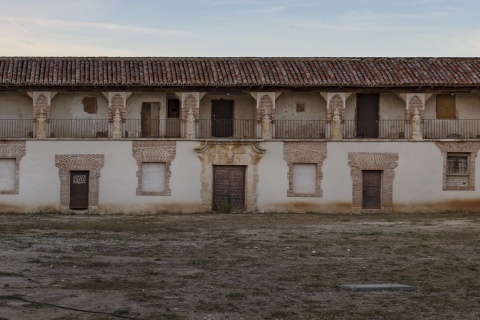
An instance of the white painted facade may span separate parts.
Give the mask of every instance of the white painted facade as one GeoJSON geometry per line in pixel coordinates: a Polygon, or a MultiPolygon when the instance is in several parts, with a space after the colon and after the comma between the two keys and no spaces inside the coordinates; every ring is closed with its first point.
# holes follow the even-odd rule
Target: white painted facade
{"type": "MultiPolygon", "coordinates": [[[[283,159],[283,141],[271,141],[259,143],[260,147],[265,150],[258,164],[258,198],[256,211],[275,212],[320,212],[347,213],[351,212],[352,195],[352,178],[348,160],[348,152],[375,153],[398,153],[398,166],[394,169],[395,175],[393,182],[393,212],[425,212],[458,210],[460,203],[464,204],[463,210],[473,210],[480,196],[480,188],[476,187],[474,191],[442,191],[443,158],[440,151],[434,142],[425,141],[415,142],[397,141],[347,142],[327,142],[327,156],[322,167],[323,177],[321,181],[322,197],[288,197],[287,163],[283,159]]],[[[26,153],[20,163],[18,194],[0,195],[3,212],[47,212],[59,210],[60,193],[59,170],[55,165],[55,155],[64,154],[104,154],[105,164],[100,170],[99,189],[99,213],[127,212],[132,213],[159,212],[203,212],[200,193],[201,187],[201,163],[195,148],[202,146],[204,141],[176,141],[176,155],[171,164],[171,175],[170,180],[171,196],[152,196],[136,195],[138,180],[136,174],[138,167],[132,155],[132,141],[84,141],[66,140],[36,141],[28,140],[26,144],[26,153]]],[[[478,169],[475,173],[476,181],[480,181],[480,173],[478,169]]],[[[480,158],[475,158],[476,168],[480,168],[480,158]]]]}
{"type": "MultiPolygon", "coordinates": [[[[471,190],[445,190],[445,157],[436,140],[412,140],[408,135],[410,120],[406,119],[407,104],[413,94],[383,92],[379,94],[379,121],[385,121],[380,126],[391,126],[391,136],[382,136],[377,139],[329,139],[328,103],[334,94],[326,92],[206,93],[195,93],[199,109],[196,121],[211,119],[211,100],[225,99],[233,100],[234,110],[233,120],[249,120],[256,128],[256,132],[266,130],[278,131],[280,121],[297,121],[301,128],[303,121],[318,120],[324,121],[321,128],[326,136],[319,139],[287,139],[269,138],[243,139],[242,134],[239,139],[193,138],[188,140],[184,137],[139,139],[130,137],[115,139],[108,137],[97,138],[59,139],[60,129],[54,128],[54,120],[103,120],[104,127],[94,129],[110,133],[109,100],[116,92],[78,91],[48,92],[12,92],[0,93],[0,119],[26,119],[32,122],[29,131],[34,132],[33,107],[36,98],[45,93],[50,101],[50,130],[56,134],[52,138],[36,139],[25,134],[20,138],[8,137],[0,143],[15,142],[25,143],[25,154],[19,161],[19,170],[15,171],[15,163],[10,156],[0,157],[0,211],[5,212],[52,212],[61,210],[61,181],[54,157],[61,155],[103,155],[104,162],[100,170],[98,197],[98,213],[198,212],[211,210],[212,184],[211,168],[201,167],[207,165],[239,165],[247,167],[245,198],[249,211],[274,212],[317,212],[350,213],[354,199],[354,175],[348,161],[352,154],[367,154],[372,157],[395,154],[398,158],[393,169],[392,211],[400,213],[460,210],[475,211],[480,210],[480,160],[474,147],[469,159],[475,164],[471,190]],[[133,154],[134,141],[160,141],[174,141],[176,153],[168,166],[163,162],[146,162],[141,171],[133,154]],[[311,143],[320,142],[326,145],[325,160],[318,168],[300,154],[291,174],[285,155],[286,142],[302,145],[308,150],[311,143]],[[272,128],[264,127],[263,109],[260,100],[267,95],[272,103],[272,128]],[[222,152],[198,156],[206,140],[215,142],[222,152]],[[96,113],[86,113],[82,101],[86,97],[97,97],[96,113]],[[251,155],[239,154],[249,148],[237,148],[240,141],[250,147],[258,164],[248,163],[251,155]],[[145,193],[170,191],[165,195],[138,194],[139,180],[145,193]],[[3,189],[13,190],[18,175],[18,193],[2,194],[3,189]],[[154,177],[164,177],[157,182],[154,177]],[[318,193],[316,182],[321,186],[318,193]]],[[[125,100],[124,120],[141,119],[142,103],[151,103],[159,110],[154,113],[158,119],[167,119],[167,92],[121,92],[125,100]]],[[[455,94],[457,120],[480,120],[480,97],[475,93],[460,92],[455,94]]],[[[344,92],[339,94],[344,99],[343,122],[356,121],[356,92],[344,92]]],[[[467,135],[471,140],[444,140],[457,143],[450,152],[464,154],[463,144],[479,144],[478,136],[480,128],[472,127],[467,135]]],[[[423,119],[435,119],[435,92],[420,95],[426,99],[423,119]]],[[[139,127],[126,122],[124,130],[139,137],[139,127]]],[[[210,134],[211,123],[197,123],[197,130],[206,125],[206,134],[210,134]]],[[[183,93],[168,94],[184,100],[183,93]]],[[[316,148],[312,143],[311,152],[319,152],[316,148]]],[[[445,127],[455,128],[450,121],[445,127]]],[[[373,170],[386,170],[382,167],[373,170]]]]}

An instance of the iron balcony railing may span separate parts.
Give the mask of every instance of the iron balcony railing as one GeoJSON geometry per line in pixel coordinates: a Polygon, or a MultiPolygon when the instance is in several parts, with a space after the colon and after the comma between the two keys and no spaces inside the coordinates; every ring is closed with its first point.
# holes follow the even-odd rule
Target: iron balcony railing
{"type": "Polygon", "coordinates": [[[274,120],[273,139],[326,139],[326,128],[328,121],[326,120],[274,120]]]}
{"type": "MultiPolygon", "coordinates": [[[[343,139],[409,139],[413,129],[410,121],[400,120],[386,120],[370,121],[344,120],[341,124],[343,139]]],[[[228,139],[262,139],[262,124],[255,119],[237,119],[233,120],[225,119],[214,120],[210,119],[198,119],[195,123],[195,136],[199,139],[213,138],[228,139]]],[[[50,119],[44,123],[47,138],[107,138],[112,136],[112,123],[107,119],[50,119]]],[[[126,138],[185,138],[186,129],[186,122],[181,118],[155,120],[125,119],[122,123],[122,135],[126,138]]],[[[480,139],[480,119],[425,119],[420,122],[423,139],[480,139]]],[[[271,125],[272,139],[332,139],[332,129],[331,122],[324,120],[274,120],[271,125]]],[[[36,138],[36,125],[34,119],[0,119],[0,138],[36,138]]]]}
{"type": "Polygon", "coordinates": [[[198,119],[196,122],[196,137],[201,139],[204,138],[215,138],[238,139],[252,139],[259,138],[257,125],[257,121],[253,119],[204,119],[198,119]]]}
{"type": "Polygon", "coordinates": [[[34,121],[31,119],[0,119],[0,138],[33,138],[33,130],[34,126],[33,125],[34,121]]]}
{"type": "Polygon", "coordinates": [[[178,118],[172,118],[168,119],[155,119],[151,120],[139,119],[125,119],[125,129],[124,136],[128,138],[180,138],[184,136],[184,121],[178,118]]]}
{"type": "Polygon", "coordinates": [[[50,119],[46,125],[46,136],[52,138],[108,138],[108,135],[110,124],[107,119],[50,119]]]}
{"type": "Polygon", "coordinates": [[[405,138],[405,120],[377,120],[367,121],[349,120],[345,120],[343,129],[344,131],[343,139],[401,139],[405,138]]]}
{"type": "Polygon", "coordinates": [[[422,127],[423,137],[426,139],[480,139],[480,119],[426,119],[422,121],[422,127]]]}

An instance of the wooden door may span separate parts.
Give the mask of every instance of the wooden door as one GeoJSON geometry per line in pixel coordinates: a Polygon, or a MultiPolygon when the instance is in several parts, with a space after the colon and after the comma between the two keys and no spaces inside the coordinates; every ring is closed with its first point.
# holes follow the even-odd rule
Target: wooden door
{"type": "Polygon", "coordinates": [[[378,138],[379,132],[379,94],[357,94],[356,122],[357,136],[359,138],[378,138]]]}
{"type": "Polygon", "coordinates": [[[212,137],[229,137],[233,136],[233,100],[212,100],[212,137]]]}
{"type": "Polygon", "coordinates": [[[245,166],[213,166],[213,211],[224,212],[243,212],[245,207],[245,166]]]}
{"type": "Polygon", "coordinates": [[[88,209],[89,184],[89,171],[70,171],[70,209],[74,209],[81,210],[88,209]]]}
{"type": "Polygon", "coordinates": [[[159,102],[143,102],[141,109],[141,137],[159,137],[160,132],[159,115],[159,102]]]}
{"type": "Polygon", "coordinates": [[[381,209],[381,197],[382,171],[376,170],[363,170],[362,173],[362,209],[381,209]]]}
{"type": "Polygon", "coordinates": [[[167,114],[166,133],[166,137],[180,137],[181,128],[180,123],[180,101],[177,99],[168,99],[167,104],[167,114]]]}
{"type": "Polygon", "coordinates": [[[144,103],[146,102],[142,103],[141,112],[141,136],[144,137],[151,137],[152,126],[151,125],[152,115],[151,104],[149,103],[144,103]]]}

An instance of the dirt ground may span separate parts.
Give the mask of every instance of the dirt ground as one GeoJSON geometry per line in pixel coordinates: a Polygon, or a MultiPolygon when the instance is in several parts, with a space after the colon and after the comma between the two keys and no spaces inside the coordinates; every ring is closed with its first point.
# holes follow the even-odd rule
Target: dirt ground
{"type": "Polygon", "coordinates": [[[0,215],[0,319],[97,319],[428,319],[480,319],[480,214],[404,215],[371,215],[269,214],[114,215],[13,215],[0,215]],[[343,289],[340,284],[397,283],[414,286],[416,291],[388,291],[362,292],[343,289]]]}

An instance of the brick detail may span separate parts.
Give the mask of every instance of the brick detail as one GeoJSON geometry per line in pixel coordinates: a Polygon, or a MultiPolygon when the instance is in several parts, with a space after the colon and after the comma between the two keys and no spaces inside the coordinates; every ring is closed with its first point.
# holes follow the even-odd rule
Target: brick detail
{"type": "Polygon", "coordinates": [[[475,160],[477,156],[478,151],[480,148],[480,142],[455,142],[453,141],[443,142],[438,141],[434,144],[440,149],[443,159],[443,168],[442,191],[475,191],[475,160]],[[469,161],[469,186],[451,186],[447,187],[447,153],[466,153],[470,154],[469,161]]]}
{"type": "Polygon", "coordinates": [[[422,100],[416,95],[414,95],[408,102],[408,107],[406,111],[406,119],[404,120],[411,121],[415,108],[417,108],[420,113],[420,116],[422,120],[424,117],[424,106],[422,100]]]}
{"type": "Polygon", "coordinates": [[[37,119],[37,118],[40,113],[44,113],[45,116],[47,120],[50,119],[51,109],[51,107],[48,101],[47,97],[46,96],[42,94],[37,99],[34,104],[33,111],[33,119],[37,119]]]}
{"type": "Polygon", "coordinates": [[[69,212],[70,200],[70,171],[89,171],[89,193],[88,202],[89,204],[88,213],[98,213],[99,197],[99,184],[100,170],[104,164],[104,154],[74,154],[58,155],[55,155],[55,165],[59,168],[60,186],[60,212],[69,212]]]}
{"type": "Polygon", "coordinates": [[[382,170],[382,193],[381,197],[382,209],[374,211],[389,213],[393,212],[393,183],[395,174],[394,170],[398,165],[399,154],[395,153],[362,153],[348,152],[348,164],[351,169],[351,174],[353,182],[352,209],[352,213],[370,212],[373,210],[362,210],[362,170],[382,170]]]}
{"type": "Polygon", "coordinates": [[[119,94],[115,94],[112,98],[109,105],[108,116],[109,121],[112,122],[115,114],[116,109],[119,109],[122,119],[126,118],[125,117],[126,108],[124,98],[119,94]]]}
{"type": "Polygon", "coordinates": [[[289,185],[287,192],[287,197],[322,197],[321,181],[323,177],[322,168],[323,163],[327,156],[326,142],[283,142],[283,158],[287,163],[289,169],[287,174],[289,185]],[[317,165],[316,176],[316,193],[293,193],[293,165],[296,164],[305,164],[312,163],[317,165]]]}
{"type": "Polygon", "coordinates": [[[19,194],[19,180],[20,166],[20,162],[22,158],[26,153],[26,145],[25,141],[4,141],[0,143],[0,158],[5,159],[16,159],[15,177],[16,181],[14,190],[10,190],[0,191],[0,194],[6,195],[7,194],[19,194]]]}
{"type": "Polygon", "coordinates": [[[191,94],[189,94],[184,100],[182,104],[181,112],[181,116],[183,120],[187,120],[188,110],[191,109],[196,120],[197,119],[199,118],[199,107],[197,99],[191,94]]]}
{"type": "Polygon", "coordinates": [[[169,186],[170,176],[171,178],[171,172],[170,168],[171,162],[176,156],[176,141],[132,141],[132,151],[138,167],[137,175],[138,181],[138,186],[136,191],[136,195],[167,196],[171,196],[171,190],[169,186]],[[146,162],[165,163],[165,179],[164,183],[165,187],[164,191],[160,192],[148,192],[142,191],[142,163],[146,162]]]}
{"type": "Polygon", "coordinates": [[[259,105],[256,111],[257,122],[258,121],[262,121],[265,115],[269,115],[270,118],[273,122],[275,119],[275,112],[274,103],[271,98],[271,97],[267,95],[263,95],[260,99],[259,101],[259,105]]]}
{"type": "Polygon", "coordinates": [[[326,116],[328,121],[331,121],[335,110],[337,108],[340,113],[340,117],[342,121],[344,118],[344,114],[345,110],[344,106],[344,102],[340,95],[336,94],[330,99],[330,100],[327,107],[327,112],[326,116]]]}

